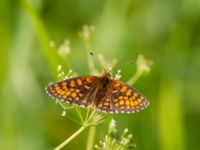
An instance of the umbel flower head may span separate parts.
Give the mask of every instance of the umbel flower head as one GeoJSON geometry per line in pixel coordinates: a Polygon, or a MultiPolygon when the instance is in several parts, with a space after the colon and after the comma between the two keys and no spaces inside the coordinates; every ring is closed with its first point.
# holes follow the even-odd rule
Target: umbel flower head
{"type": "Polygon", "coordinates": [[[70,52],[71,50],[70,45],[70,41],[69,40],[65,40],[63,44],[59,47],[58,52],[58,54],[62,57],[63,57],[67,56],[70,52]]]}
{"type": "Polygon", "coordinates": [[[99,150],[130,150],[136,148],[136,145],[131,143],[132,137],[133,137],[132,134],[128,134],[128,130],[127,128],[125,129],[124,130],[120,136],[119,137],[121,138],[117,138],[117,132],[116,125],[116,121],[112,119],[109,126],[108,130],[108,134],[105,136],[104,141],[100,141],[99,144],[100,145],[95,145],[95,148],[99,150]]]}
{"type": "Polygon", "coordinates": [[[142,75],[146,75],[147,74],[151,71],[151,67],[150,66],[154,63],[152,61],[145,59],[143,55],[139,55],[137,61],[137,69],[140,73],[141,72],[142,75]]]}

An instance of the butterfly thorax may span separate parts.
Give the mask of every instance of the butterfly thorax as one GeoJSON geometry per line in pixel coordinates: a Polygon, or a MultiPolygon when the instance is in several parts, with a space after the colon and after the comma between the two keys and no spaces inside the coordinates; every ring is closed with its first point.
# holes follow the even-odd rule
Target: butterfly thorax
{"type": "Polygon", "coordinates": [[[95,90],[97,90],[94,101],[94,104],[98,106],[105,97],[107,97],[107,94],[110,92],[108,92],[112,83],[111,75],[107,72],[105,72],[99,77],[99,81],[98,84],[100,84],[96,87],[99,87],[95,90]]]}
{"type": "Polygon", "coordinates": [[[107,88],[112,81],[111,79],[111,75],[107,72],[104,72],[100,78],[100,82],[102,87],[105,88],[107,88]]]}

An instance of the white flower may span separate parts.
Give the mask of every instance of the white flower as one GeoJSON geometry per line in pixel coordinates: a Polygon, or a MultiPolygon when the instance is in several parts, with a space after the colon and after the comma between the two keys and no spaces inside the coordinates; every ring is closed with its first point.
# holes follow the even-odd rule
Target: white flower
{"type": "Polygon", "coordinates": [[[83,28],[83,30],[79,32],[80,37],[84,38],[83,39],[83,40],[88,41],[89,41],[91,37],[91,33],[95,31],[95,26],[91,25],[92,26],[84,25],[83,28]]]}
{"type": "Polygon", "coordinates": [[[63,66],[59,65],[58,66],[57,70],[60,71],[62,67],[63,66]]]}
{"type": "Polygon", "coordinates": [[[148,74],[150,72],[151,68],[150,66],[154,63],[153,62],[145,59],[143,55],[139,55],[137,61],[137,67],[139,71],[143,74],[148,74]]]}
{"type": "Polygon", "coordinates": [[[66,115],[66,111],[64,109],[61,115],[62,116],[64,117],[66,115]]]}
{"type": "Polygon", "coordinates": [[[60,56],[64,57],[68,54],[69,54],[71,50],[70,45],[70,41],[69,40],[65,40],[64,43],[65,44],[63,44],[59,47],[58,52],[60,56]]]}

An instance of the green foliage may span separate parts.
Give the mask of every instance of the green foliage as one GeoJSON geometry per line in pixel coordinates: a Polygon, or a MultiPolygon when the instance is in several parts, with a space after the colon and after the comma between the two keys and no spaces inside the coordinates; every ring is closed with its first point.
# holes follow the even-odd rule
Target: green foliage
{"type": "MultiPolygon", "coordinates": [[[[151,105],[143,112],[137,114],[124,116],[119,115],[113,116],[120,131],[127,127],[134,136],[134,141],[139,149],[146,150],[152,149],[157,150],[174,150],[199,149],[200,103],[199,99],[200,69],[200,34],[199,27],[200,5],[199,0],[150,1],[112,0],[103,1],[99,0],[81,0],[53,1],[25,0],[15,1],[7,0],[1,2],[0,9],[1,22],[0,27],[0,79],[1,83],[0,94],[0,149],[17,150],[30,149],[50,149],[75,133],[81,123],[77,110],[70,107],[65,108],[65,117],[60,116],[60,106],[54,104],[44,91],[44,87],[51,81],[53,82],[66,76],[57,76],[57,65],[63,66],[61,72],[70,70],[69,65],[73,70],[74,75],[99,74],[100,67],[87,57],[91,51],[105,68],[113,66],[113,71],[120,80],[133,83],[135,88],[139,89],[149,100],[151,105]],[[138,70],[136,61],[139,54],[143,54],[147,58],[153,60],[154,64],[150,75],[135,83],[137,76],[133,77],[133,73],[138,70]],[[91,39],[86,38],[83,45],[77,35],[83,37],[81,33],[77,33],[85,23],[95,25],[96,29],[89,26],[84,26],[85,35],[88,31],[92,31],[93,35],[91,39]],[[72,122],[68,116],[73,116],[79,124],[72,122]],[[123,66],[121,65],[134,59],[133,64],[123,66]],[[119,68],[121,72],[118,75],[119,68]]],[[[93,149],[93,143],[97,143],[96,139],[102,139],[107,132],[107,120],[104,124],[99,124],[97,129],[93,126],[89,130],[82,128],[78,131],[82,133],[66,147],[70,149],[93,149]]]]}

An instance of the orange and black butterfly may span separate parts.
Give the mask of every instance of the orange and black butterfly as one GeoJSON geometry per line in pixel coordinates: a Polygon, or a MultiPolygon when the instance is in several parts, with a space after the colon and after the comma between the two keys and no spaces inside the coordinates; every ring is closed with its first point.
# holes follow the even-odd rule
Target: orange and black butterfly
{"type": "Polygon", "coordinates": [[[130,86],[118,80],[112,79],[110,74],[108,72],[104,72],[101,76],[83,76],[67,79],[56,83],[50,84],[46,87],[47,93],[54,99],[87,108],[87,107],[91,107],[100,111],[111,113],[131,113],[138,112],[143,109],[147,107],[149,103],[143,95],[136,90],[130,86]]]}

